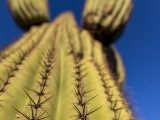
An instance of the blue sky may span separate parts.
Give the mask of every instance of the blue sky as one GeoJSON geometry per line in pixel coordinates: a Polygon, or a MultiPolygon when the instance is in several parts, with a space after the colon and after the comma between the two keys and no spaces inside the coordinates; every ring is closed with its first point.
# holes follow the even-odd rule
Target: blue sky
{"type": "MultiPolygon", "coordinates": [[[[157,102],[160,101],[160,86],[160,53],[159,55],[160,49],[160,8],[160,0],[134,0],[134,6],[133,13],[126,30],[122,37],[115,43],[123,59],[126,70],[127,88],[131,92],[129,92],[132,99],[133,104],[136,106],[136,110],[139,116],[145,120],[160,120],[160,103],[157,102]]],[[[23,32],[22,30],[17,27],[10,15],[6,4],[6,0],[0,0],[0,48],[1,48],[12,42],[18,38],[23,32]]],[[[75,14],[77,20],[79,24],[81,20],[81,14],[83,6],[84,0],[50,0],[50,5],[51,17],[52,19],[60,13],[66,10],[72,10],[75,14]]]]}

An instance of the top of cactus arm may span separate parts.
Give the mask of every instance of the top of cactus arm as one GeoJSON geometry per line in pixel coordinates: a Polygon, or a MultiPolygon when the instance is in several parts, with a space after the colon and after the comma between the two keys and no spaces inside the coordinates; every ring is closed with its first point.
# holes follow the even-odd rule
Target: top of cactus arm
{"type": "Polygon", "coordinates": [[[87,30],[91,33],[94,38],[102,42],[104,46],[108,46],[110,45],[114,42],[121,36],[124,31],[132,12],[133,4],[132,0],[94,0],[94,3],[93,0],[87,0],[83,11],[83,28],[87,30]]]}
{"type": "Polygon", "coordinates": [[[14,18],[14,19],[18,26],[25,30],[29,30],[32,26],[39,25],[45,22],[48,22],[50,17],[49,16],[48,4],[48,0],[39,0],[41,1],[37,0],[8,0],[8,5],[13,18],[14,18]]]}

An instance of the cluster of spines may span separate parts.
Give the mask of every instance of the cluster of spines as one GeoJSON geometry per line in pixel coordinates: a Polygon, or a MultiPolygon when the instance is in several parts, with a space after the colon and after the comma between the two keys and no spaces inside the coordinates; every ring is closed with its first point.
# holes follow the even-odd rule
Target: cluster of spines
{"type": "Polygon", "coordinates": [[[15,74],[18,70],[19,72],[20,67],[25,59],[31,52],[35,47],[34,43],[31,47],[32,48],[30,48],[25,52],[24,52],[21,50],[20,56],[17,62],[15,59],[14,62],[13,60],[14,66],[6,66],[10,68],[8,72],[7,73],[6,80],[1,79],[3,82],[2,88],[0,90],[0,94],[1,92],[0,96],[1,95],[6,91],[7,87],[10,83],[10,79],[13,77],[15,77],[15,74]]]}
{"type": "MultiPolygon", "coordinates": [[[[121,114],[121,110],[123,110],[123,109],[127,111],[130,107],[127,103],[123,95],[121,93],[120,96],[118,96],[111,91],[112,88],[117,86],[115,85],[109,85],[110,79],[109,77],[106,81],[106,78],[104,76],[107,74],[101,71],[106,68],[104,67],[103,67],[95,61],[94,60],[94,64],[99,74],[101,82],[102,82],[102,85],[104,89],[104,93],[106,94],[106,99],[110,104],[110,109],[114,114],[113,118],[111,119],[114,120],[122,120],[123,118],[123,116],[121,114]],[[123,106],[119,107],[118,104],[118,102],[122,103],[123,106]],[[120,98],[122,99],[119,99],[120,98]]],[[[129,120],[134,120],[133,116],[130,116],[130,119],[126,119],[129,120]]],[[[115,84],[114,82],[113,84],[115,84]]],[[[117,90],[119,90],[118,88],[117,90]]]]}
{"type": "Polygon", "coordinates": [[[21,49],[20,48],[19,52],[20,50],[18,60],[14,60],[12,61],[13,65],[11,66],[7,66],[7,65],[5,66],[9,68],[9,69],[7,73],[6,78],[4,79],[1,78],[2,83],[3,83],[0,89],[0,97],[5,91],[6,93],[7,88],[10,83],[10,79],[14,77],[15,77],[16,72],[18,72],[20,68],[21,65],[22,67],[22,64],[25,60],[30,53],[31,55],[31,53],[38,45],[41,41],[43,39],[39,38],[36,42],[32,41],[31,41],[32,43],[30,47],[26,50],[25,51],[21,49]]]}
{"type": "MultiPolygon", "coordinates": [[[[71,42],[73,42],[72,38],[68,32],[69,44],[71,49],[70,54],[72,55],[75,67],[74,65],[75,72],[74,75],[75,84],[74,82],[75,87],[75,91],[74,94],[76,98],[77,102],[72,104],[75,110],[76,110],[78,115],[74,115],[76,118],[76,120],[89,120],[89,115],[90,115],[95,112],[99,109],[101,108],[101,106],[95,109],[89,110],[88,109],[89,102],[97,96],[97,95],[94,96],[90,98],[87,98],[87,95],[88,93],[94,91],[92,90],[86,90],[85,86],[83,82],[83,80],[86,76],[87,78],[88,73],[85,73],[85,70],[88,68],[84,68],[82,67],[86,64],[84,63],[83,65],[82,61],[83,57],[82,51],[79,53],[75,52],[75,48],[73,47],[75,47],[74,43],[71,42]]],[[[81,43],[80,35],[79,38],[79,39],[81,43]]]]}
{"type": "Polygon", "coordinates": [[[47,58],[41,65],[42,69],[39,73],[41,77],[40,80],[42,81],[37,81],[39,87],[38,89],[34,89],[28,88],[27,89],[32,92],[37,96],[37,99],[34,99],[34,97],[30,95],[29,94],[28,92],[24,91],[28,97],[29,99],[29,103],[28,105],[31,112],[31,117],[24,112],[19,110],[15,108],[18,112],[24,116],[27,120],[40,120],[50,117],[50,115],[45,116],[45,114],[49,114],[48,112],[48,108],[45,107],[45,105],[53,96],[54,95],[47,97],[46,98],[46,94],[49,94],[46,91],[47,88],[49,83],[49,77],[51,74],[51,70],[52,70],[54,66],[55,54],[54,56],[55,50],[55,49],[56,48],[52,47],[47,54],[47,58]]]}
{"type": "Polygon", "coordinates": [[[97,95],[91,98],[87,99],[86,94],[90,92],[92,92],[92,90],[86,91],[88,90],[85,90],[83,83],[83,78],[87,76],[88,73],[87,73],[83,75],[84,69],[83,70],[81,69],[82,65],[80,62],[80,59],[76,58],[74,58],[75,66],[75,75],[74,79],[76,80],[75,83],[75,95],[77,99],[77,103],[73,104],[74,107],[78,114],[77,116],[76,114],[77,118],[77,119],[84,120],[89,120],[89,115],[93,113],[102,107],[99,107],[90,111],[89,112],[87,107],[88,106],[90,101],[96,97],[97,95]]]}

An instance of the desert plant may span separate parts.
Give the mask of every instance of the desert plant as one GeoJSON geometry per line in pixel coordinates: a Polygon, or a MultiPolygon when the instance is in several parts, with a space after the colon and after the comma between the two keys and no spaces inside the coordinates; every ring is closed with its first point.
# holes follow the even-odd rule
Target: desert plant
{"type": "Polygon", "coordinates": [[[123,94],[122,90],[125,78],[123,66],[121,59],[115,47],[111,43],[119,36],[117,35],[123,31],[121,26],[125,26],[130,14],[132,4],[130,0],[105,0],[87,0],[84,10],[83,18],[83,28],[79,28],[74,21],[74,18],[72,14],[68,12],[61,15],[51,23],[47,22],[49,19],[48,9],[46,0],[9,0],[8,2],[13,17],[16,21],[18,25],[28,31],[18,40],[9,46],[1,52],[0,57],[0,119],[5,120],[55,120],[135,120],[129,105],[123,94]],[[103,12],[108,9],[109,13],[103,12]]]}

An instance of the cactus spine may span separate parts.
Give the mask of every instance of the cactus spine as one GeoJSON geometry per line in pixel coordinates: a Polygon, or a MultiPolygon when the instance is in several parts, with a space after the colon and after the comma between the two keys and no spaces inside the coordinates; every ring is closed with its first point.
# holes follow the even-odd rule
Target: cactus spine
{"type": "MultiPolygon", "coordinates": [[[[1,52],[0,57],[0,111],[0,118],[4,120],[48,120],[135,120],[135,119],[126,100],[121,91],[124,81],[124,72],[122,63],[119,55],[113,46],[107,46],[104,51],[103,45],[97,40],[95,40],[90,31],[78,28],[71,13],[65,13],[57,18],[56,20],[51,23],[47,23],[41,22],[41,25],[33,27],[29,20],[34,21],[35,15],[26,10],[22,15],[22,10],[18,7],[25,5],[25,6],[30,5],[31,0],[28,2],[21,0],[21,4],[8,0],[13,2],[10,6],[14,17],[19,18],[23,20],[23,15],[30,15],[30,19],[23,22],[31,29],[16,42],[1,52]],[[18,5],[14,6],[14,4],[18,5]]],[[[36,4],[43,4],[43,1],[36,4]]],[[[42,9],[38,9],[37,14],[42,9]]],[[[23,25],[19,25],[23,28],[23,25]]]]}

